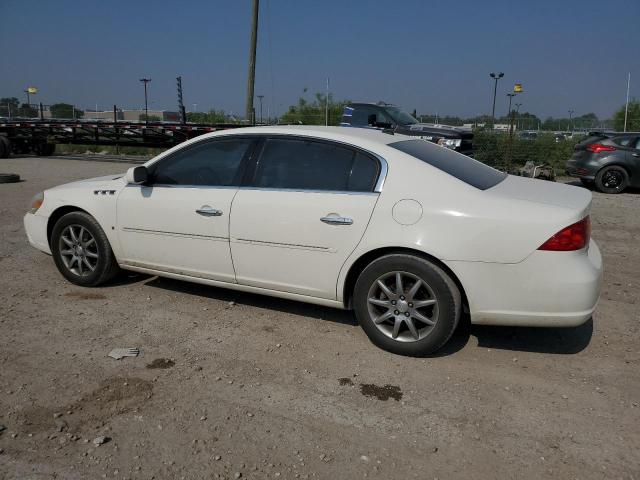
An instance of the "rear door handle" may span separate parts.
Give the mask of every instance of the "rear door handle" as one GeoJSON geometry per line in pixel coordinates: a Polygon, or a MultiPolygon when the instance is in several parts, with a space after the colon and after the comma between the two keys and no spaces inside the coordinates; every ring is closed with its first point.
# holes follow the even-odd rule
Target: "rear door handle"
{"type": "Polygon", "coordinates": [[[321,217],[320,220],[324,223],[334,225],[352,225],[353,223],[353,219],[347,217],[333,216],[324,216],[326,217],[321,217]]]}
{"type": "Polygon", "coordinates": [[[204,216],[220,216],[224,213],[221,210],[215,209],[208,205],[205,205],[200,208],[194,211],[197,213],[204,216]]]}

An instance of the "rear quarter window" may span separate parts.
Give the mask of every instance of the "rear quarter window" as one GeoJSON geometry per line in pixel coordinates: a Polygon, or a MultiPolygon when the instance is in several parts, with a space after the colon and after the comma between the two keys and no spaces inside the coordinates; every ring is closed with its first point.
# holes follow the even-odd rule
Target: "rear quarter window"
{"type": "Polygon", "coordinates": [[[388,144],[392,147],[424,162],[472,186],[481,190],[486,190],[500,183],[508,175],[478,161],[449,149],[437,146],[423,140],[407,140],[388,144]]]}

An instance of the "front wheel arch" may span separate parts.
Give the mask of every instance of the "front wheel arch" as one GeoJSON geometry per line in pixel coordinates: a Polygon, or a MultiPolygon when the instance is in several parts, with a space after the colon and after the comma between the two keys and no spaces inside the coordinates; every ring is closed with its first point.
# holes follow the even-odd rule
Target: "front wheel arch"
{"type": "Polygon", "coordinates": [[[346,309],[353,309],[353,295],[357,279],[365,268],[373,261],[383,256],[396,253],[413,255],[431,262],[445,271],[457,286],[462,298],[463,311],[468,311],[469,307],[468,299],[464,288],[456,274],[445,264],[440,260],[433,256],[423,251],[405,247],[384,247],[369,251],[360,256],[356,261],[352,263],[346,276],[343,288],[343,303],[346,309]]]}
{"type": "Polygon", "coordinates": [[[54,227],[58,220],[68,213],[75,212],[82,212],[91,215],[88,211],[78,207],[69,205],[67,205],[58,208],[52,212],[48,219],[47,226],[47,241],[50,248],[51,246],[51,238],[54,227]]]}

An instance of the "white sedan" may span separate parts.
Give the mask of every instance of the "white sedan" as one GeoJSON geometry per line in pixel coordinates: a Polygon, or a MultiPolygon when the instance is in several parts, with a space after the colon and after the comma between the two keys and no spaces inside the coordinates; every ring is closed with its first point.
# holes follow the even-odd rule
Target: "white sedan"
{"type": "Polygon", "coordinates": [[[102,285],[122,269],[351,310],[372,342],[390,352],[418,356],[432,353],[448,342],[464,310],[475,324],[538,326],[576,326],[591,318],[601,288],[602,262],[598,247],[590,237],[589,213],[592,193],[582,188],[506,175],[468,157],[423,140],[366,129],[286,126],[227,130],[204,135],[170,149],[141,166],[131,168],[124,175],[96,178],[56,187],[36,196],[23,222],[31,245],[52,255],[58,270],[72,283],[88,287],[102,285]]]}

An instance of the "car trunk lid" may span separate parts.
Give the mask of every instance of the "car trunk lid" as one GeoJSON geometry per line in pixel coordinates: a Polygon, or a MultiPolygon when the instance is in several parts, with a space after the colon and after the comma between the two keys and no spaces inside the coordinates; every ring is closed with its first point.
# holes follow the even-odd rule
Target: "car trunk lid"
{"type": "Polygon", "coordinates": [[[487,191],[494,195],[506,198],[511,198],[531,202],[562,207],[581,213],[588,209],[591,202],[592,196],[591,192],[583,188],[559,183],[510,175],[499,183],[487,191]]]}

